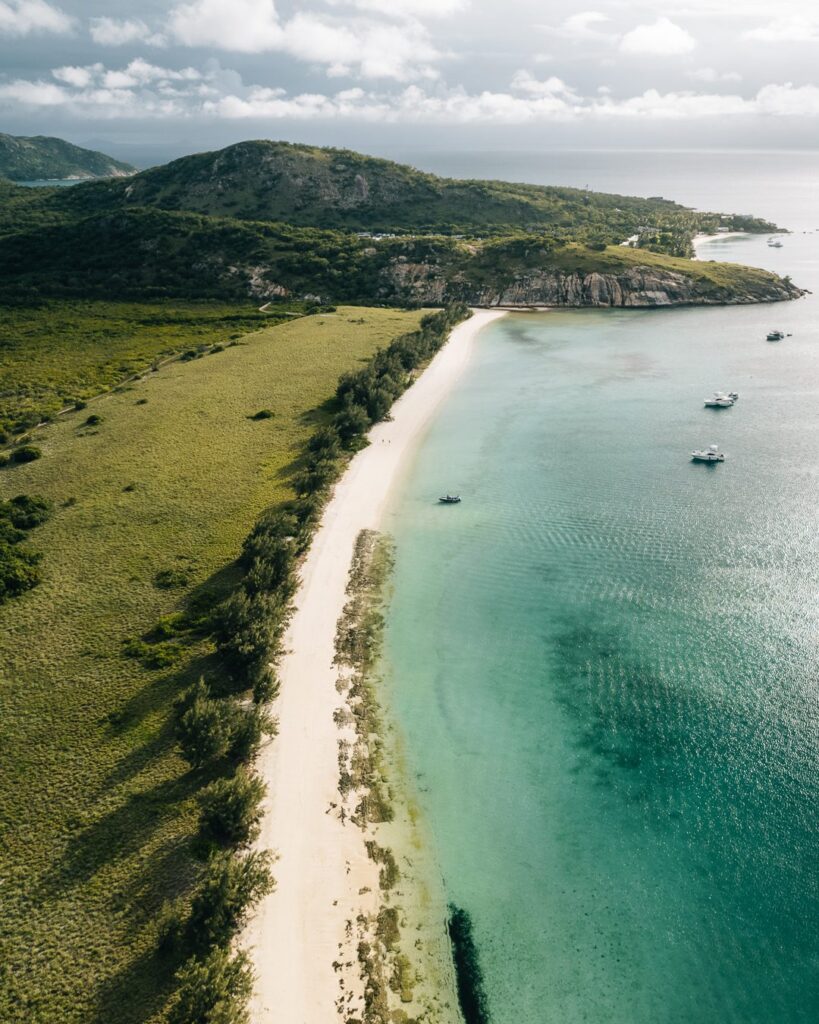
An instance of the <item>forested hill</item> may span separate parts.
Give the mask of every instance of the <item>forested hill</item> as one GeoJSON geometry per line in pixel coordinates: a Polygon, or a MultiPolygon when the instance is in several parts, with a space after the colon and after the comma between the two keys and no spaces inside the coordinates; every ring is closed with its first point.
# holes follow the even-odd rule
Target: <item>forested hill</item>
{"type": "Polygon", "coordinates": [[[80,178],[119,177],[135,174],[136,168],[99,152],[82,148],[58,138],[41,136],[31,137],[16,136],[0,133],[0,176],[16,181],[80,178]]]}
{"type": "Polygon", "coordinates": [[[207,297],[233,300],[384,303],[441,305],[454,300],[483,305],[643,306],[774,301],[802,294],[791,283],[759,270],[687,260],[695,232],[726,227],[770,231],[774,226],[750,217],[698,213],[664,199],[628,198],[566,188],[444,179],[401,165],[345,151],[269,142],[246,142],[215,152],[187,157],[125,179],[84,183],[72,188],[24,188],[0,179],[0,298],[18,302],[50,296],[207,297]],[[636,248],[620,244],[636,235],[636,248]]]}
{"type": "Polygon", "coordinates": [[[671,201],[617,196],[575,189],[489,181],[444,179],[403,165],[345,150],[325,149],[272,141],[247,141],[219,151],[192,155],[140,173],[130,180],[90,183],[58,197],[57,203],[88,213],[134,205],[252,220],[279,221],[301,226],[372,232],[494,234],[517,230],[546,230],[560,236],[616,243],[648,227],[689,237],[698,230],[713,229],[723,223],[733,228],[770,231],[774,226],[748,217],[698,215],[671,201]]]}

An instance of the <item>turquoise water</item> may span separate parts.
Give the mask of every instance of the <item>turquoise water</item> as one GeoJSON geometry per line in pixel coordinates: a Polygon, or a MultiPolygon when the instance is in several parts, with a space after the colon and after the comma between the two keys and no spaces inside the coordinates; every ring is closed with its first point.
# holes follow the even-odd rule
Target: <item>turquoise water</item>
{"type": "MultiPolygon", "coordinates": [[[[397,539],[397,563],[386,656],[391,698],[450,897],[472,914],[495,1024],[798,1024],[819,1019],[819,833],[817,829],[819,753],[819,325],[813,298],[784,306],[647,312],[584,311],[510,316],[482,333],[473,362],[429,431],[386,526],[397,539]],[[689,450],[716,441],[729,457],[717,467],[691,464],[689,450]],[[705,410],[701,400],[716,388],[737,389],[742,397],[732,410],[705,410]],[[460,507],[438,507],[436,496],[454,488],[465,497],[460,507]],[[779,345],[763,341],[771,326],[794,332],[779,345]]],[[[796,235],[775,251],[759,240],[714,243],[709,253],[780,268],[802,284],[819,286],[819,235],[796,235]]]]}

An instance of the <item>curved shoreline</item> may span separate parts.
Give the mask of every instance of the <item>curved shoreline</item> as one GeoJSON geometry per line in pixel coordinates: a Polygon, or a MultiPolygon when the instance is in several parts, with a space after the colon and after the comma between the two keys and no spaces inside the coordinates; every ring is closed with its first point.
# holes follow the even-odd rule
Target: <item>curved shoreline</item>
{"type": "Polygon", "coordinates": [[[279,736],[261,754],[256,768],[268,787],[258,847],[276,852],[276,889],[258,908],[242,939],[257,973],[251,1013],[254,1024],[291,1021],[295,1024],[325,1024],[339,1017],[339,970],[346,994],[364,988],[355,967],[334,969],[350,921],[378,911],[378,867],[366,852],[366,834],[334,813],[339,798],[338,727],[333,715],[340,702],[334,663],[336,627],[345,603],[348,574],[357,537],[363,529],[377,529],[395,482],[434,414],[466,366],[477,333],[504,312],[479,310],[457,327],[417,381],[393,406],[391,420],[376,425],[369,434],[370,445],[354,457],[328,503],[301,572],[295,610],[286,638],[286,654],[280,665],[281,694],[273,707],[280,720],[279,736]]]}

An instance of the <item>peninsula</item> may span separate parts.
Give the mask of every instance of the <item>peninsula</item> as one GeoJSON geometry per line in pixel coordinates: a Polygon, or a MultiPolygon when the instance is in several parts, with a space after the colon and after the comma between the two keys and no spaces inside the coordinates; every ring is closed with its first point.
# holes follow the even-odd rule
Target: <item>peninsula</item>
{"type": "Polygon", "coordinates": [[[738,304],[787,300],[803,294],[792,282],[764,270],[692,260],[694,236],[721,229],[768,233],[776,226],[748,215],[699,213],[667,200],[614,196],[577,189],[439,178],[402,165],[345,151],[258,140],[184,158],[124,179],[84,183],[70,189],[23,189],[0,181],[0,295],[218,298],[239,301],[434,305],[463,301],[474,306],[535,305],[625,307],[738,304]]]}

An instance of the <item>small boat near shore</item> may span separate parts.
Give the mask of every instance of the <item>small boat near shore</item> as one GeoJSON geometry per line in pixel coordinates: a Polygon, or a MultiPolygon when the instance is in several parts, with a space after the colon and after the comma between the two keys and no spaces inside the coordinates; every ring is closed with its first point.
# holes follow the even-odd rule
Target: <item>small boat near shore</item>
{"type": "Polygon", "coordinates": [[[712,444],[707,449],[693,450],[691,456],[692,461],[710,463],[725,462],[725,454],[719,451],[718,445],[712,444]]]}
{"type": "Polygon", "coordinates": [[[766,340],[770,342],[782,340],[785,336],[784,332],[780,330],[775,330],[768,332],[766,340]]]}
{"type": "Polygon", "coordinates": [[[444,504],[456,504],[461,502],[461,497],[458,495],[447,494],[439,497],[438,502],[444,504]]]}

